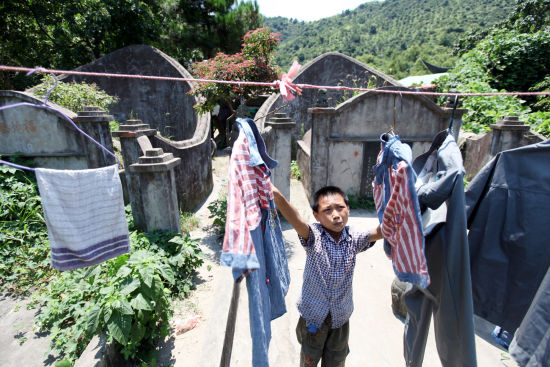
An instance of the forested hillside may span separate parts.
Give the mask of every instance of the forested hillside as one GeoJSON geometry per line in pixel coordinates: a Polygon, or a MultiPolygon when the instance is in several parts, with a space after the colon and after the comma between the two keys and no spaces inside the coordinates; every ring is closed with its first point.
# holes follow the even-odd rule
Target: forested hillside
{"type": "Polygon", "coordinates": [[[281,43],[277,51],[276,61],[283,69],[287,69],[293,60],[297,59],[302,64],[325,52],[336,51],[352,56],[363,62],[397,78],[428,73],[419,58],[423,58],[432,63],[444,66],[451,66],[456,58],[452,53],[453,45],[470,31],[485,29],[505,19],[513,8],[516,0],[386,0],[380,1],[366,2],[353,11],[346,11],[339,15],[313,22],[305,22],[279,17],[264,19],[264,24],[281,34],[281,43]]]}

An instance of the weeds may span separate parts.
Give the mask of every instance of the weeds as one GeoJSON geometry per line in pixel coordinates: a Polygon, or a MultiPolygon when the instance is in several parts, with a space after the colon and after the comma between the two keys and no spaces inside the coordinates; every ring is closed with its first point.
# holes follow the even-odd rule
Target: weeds
{"type": "Polygon", "coordinates": [[[199,224],[199,219],[194,213],[188,212],[183,212],[185,213],[180,213],[180,219],[182,232],[187,233],[188,233],[197,228],[198,228],[199,224]]]}
{"type": "Polygon", "coordinates": [[[210,212],[209,218],[214,218],[213,224],[216,229],[218,233],[222,233],[225,229],[226,224],[227,204],[227,198],[226,193],[218,199],[214,201],[207,207],[210,212]]]}
{"type": "Polygon", "coordinates": [[[295,179],[300,180],[302,176],[301,177],[301,172],[298,165],[297,161],[292,160],[291,163],[290,168],[291,178],[295,179]]]}

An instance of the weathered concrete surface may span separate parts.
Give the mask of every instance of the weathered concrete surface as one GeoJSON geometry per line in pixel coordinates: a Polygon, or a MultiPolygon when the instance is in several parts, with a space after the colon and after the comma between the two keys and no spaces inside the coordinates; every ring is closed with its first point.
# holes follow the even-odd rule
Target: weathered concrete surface
{"type": "Polygon", "coordinates": [[[272,170],[271,181],[280,191],[285,197],[289,197],[290,193],[290,170],[291,160],[292,130],[297,124],[281,113],[277,113],[270,118],[266,123],[266,127],[262,133],[268,154],[274,159],[278,161],[278,165],[272,170]]]}
{"type": "Polygon", "coordinates": [[[49,366],[53,366],[58,359],[57,357],[48,353],[49,349],[50,341],[49,335],[44,333],[36,333],[34,330],[34,318],[38,311],[37,309],[27,309],[30,299],[14,298],[0,294],[0,366],[4,366],[8,367],[15,366],[36,367],[49,366]]]}
{"type": "Polygon", "coordinates": [[[469,181],[480,171],[482,167],[492,159],[497,154],[502,151],[538,143],[545,140],[545,137],[533,131],[516,117],[506,117],[502,120],[498,120],[495,124],[491,125],[491,131],[482,134],[466,133],[459,139],[459,144],[464,160],[464,167],[466,171],[466,177],[469,181]]]}
{"type": "Polygon", "coordinates": [[[193,137],[190,139],[179,141],[172,141],[160,135],[154,135],[151,140],[153,147],[158,148],[162,148],[165,153],[171,153],[177,158],[181,158],[181,163],[175,169],[177,193],[180,210],[185,211],[189,211],[193,210],[202,202],[207,198],[213,187],[212,168],[212,143],[210,139],[210,114],[206,114],[197,116],[197,125],[193,137]]]}
{"type": "MultiPolygon", "coordinates": [[[[293,83],[301,83],[330,86],[339,85],[353,87],[364,87],[368,85],[372,88],[386,86],[401,86],[396,80],[368,66],[349,56],[336,52],[328,52],[317,57],[302,67],[293,79],[293,83]]],[[[285,113],[297,124],[293,131],[294,141],[300,139],[304,132],[311,128],[311,117],[306,110],[310,107],[316,106],[322,92],[317,89],[304,89],[299,97],[288,103],[289,104],[277,112],[285,113]]],[[[264,103],[255,116],[259,117],[263,116],[286,104],[280,94],[272,94],[264,103]]],[[[328,107],[334,107],[351,96],[352,92],[329,90],[321,97],[325,99],[328,107]]],[[[269,118],[262,117],[258,119],[258,124],[262,129],[264,124],[269,118]]]]}
{"type": "MultiPolygon", "coordinates": [[[[100,88],[111,95],[116,95],[120,101],[109,109],[117,121],[125,121],[131,118],[138,118],[149,124],[163,135],[168,136],[175,140],[184,140],[192,137],[196,127],[197,119],[193,106],[196,102],[195,98],[187,93],[191,90],[191,83],[183,82],[156,80],[67,75],[60,78],[66,82],[73,80],[80,82],[94,83],[100,88]]],[[[189,72],[175,60],[154,47],[145,45],[133,45],[115,51],[103,57],[76,69],[80,71],[161,76],[184,78],[192,78],[189,72]]]]}
{"type": "MultiPolygon", "coordinates": [[[[373,167],[380,149],[380,136],[392,128],[395,134],[399,135],[402,142],[410,144],[414,158],[428,150],[435,135],[439,132],[448,128],[453,109],[439,106],[425,96],[411,95],[387,94],[372,92],[357,95],[336,107],[310,108],[309,112],[312,116],[312,124],[311,133],[307,132],[304,136],[304,140],[298,146],[299,167],[306,167],[305,172],[310,175],[303,177],[309,198],[320,188],[327,185],[337,185],[349,194],[372,198],[373,167]],[[312,141],[308,148],[306,140],[312,141]],[[306,152],[309,147],[309,157],[306,152]]],[[[457,109],[454,117],[453,134],[456,138],[462,122],[462,116],[467,110],[457,109]]]]}
{"type": "Polygon", "coordinates": [[[159,148],[153,148],[145,151],[144,156],[139,157],[139,162],[131,165],[127,169],[131,184],[129,191],[133,217],[138,228],[146,232],[151,232],[155,230],[166,230],[174,232],[181,232],[180,214],[177,197],[174,168],[181,163],[181,158],[174,158],[172,153],[165,153],[159,148]]]}
{"type": "MultiPolygon", "coordinates": [[[[403,322],[394,315],[391,308],[391,284],[395,276],[390,262],[384,253],[380,242],[375,247],[358,256],[354,279],[354,295],[355,309],[350,322],[350,353],[346,365],[352,367],[375,366],[399,367],[404,365],[402,340],[404,328],[403,322]]],[[[200,366],[219,366],[229,304],[233,284],[230,269],[218,265],[222,239],[212,232],[202,229],[191,234],[202,238],[201,245],[206,257],[205,263],[199,272],[197,289],[190,299],[180,303],[180,315],[199,314],[202,320],[195,329],[180,335],[174,335],[167,339],[160,362],[189,367],[200,366]]],[[[295,303],[301,290],[305,253],[299,244],[295,231],[283,221],[283,234],[288,246],[287,251],[291,276],[290,290],[286,298],[288,313],[272,322],[272,340],[270,346],[270,366],[293,366],[298,364],[299,348],[295,334],[298,313],[295,303]]],[[[247,291],[242,283],[231,363],[231,367],[251,367],[251,344],[248,315],[247,291]]],[[[476,345],[479,366],[516,366],[507,353],[491,342],[492,325],[476,319],[476,345]]],[[[300,182],[293,180],[291,186],[291,201],[308,221],[313,221],[306,194],[300,182]]],[[[214,162],[215,186],[212,194],[197,213],[204,220],[208,212],[204,210],[209,201],[217,198],[217,191],[224,186],[226,168],[218,156],[214,162]]],[[[378,223],[374,212],[361,210],[352,212],[350,223],[367,229],[378,223]]],[[[424,367],[441,367],[431,329],[424,361],[424,367]]]]}
{"type": "MultiPolygon", "coordinates": [[[[0,155],[10,155],[18,153],[35,159],[36,163],[42,167],[61,169],[81,169],[88,168],[87,160],[83,143],[83,136],[79,133],[58,113],[29,106],[23,106],[0,111],[0,155]]],[[[12,91],[0,91],[0,105],[6,105],[23,102],[34,104],[40,104],[44,102],[26,93],[12,91]]],[[[62,107],[49,102],[48,105],[61,111],[71,119],[76,118],[77,114],[62,107]]]]}

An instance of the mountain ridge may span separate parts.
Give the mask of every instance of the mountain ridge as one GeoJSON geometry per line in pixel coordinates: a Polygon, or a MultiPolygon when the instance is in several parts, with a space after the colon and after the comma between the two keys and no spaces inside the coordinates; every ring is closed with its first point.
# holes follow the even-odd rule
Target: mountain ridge
{"type": "Polygon", "coordinates": [[[338,15],[309,22],[281,17],[264,18],[264,25],[281,34],[281,41],[275,59],[276,63],[286,70],[295,59],[304,64],[323,53],[330,51],[341,52],[396,78],[430,73],[421,61],[423,59],[438,66],[451,67],[456,57],[452,53],[453,44],[468,33],[489,27],[505,19],[513,8],[515,0],[383,0],[364,3],[353,10],[347,10],[338,15]]]}

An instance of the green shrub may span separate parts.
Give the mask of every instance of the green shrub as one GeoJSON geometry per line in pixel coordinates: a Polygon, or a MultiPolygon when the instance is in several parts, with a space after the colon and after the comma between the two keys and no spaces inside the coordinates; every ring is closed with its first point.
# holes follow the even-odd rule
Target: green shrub
{"type": "Polygon", "coordinates": [[[210,212],[209,218],[214,218],[213,224],[219,233],[223,233],[225,229],[226,224],[227,206],[227,197],[228,196],[224,195],[218,199],[214,201],[207,207],[210,212]]]}
{"type": "MultiPolygon", "coordinates": [[[[82,111],[85,106],[97,106],[107,111],[111,105],[117,102],[118,98],[109,95],[94,84],[88,84],[84,82],[78,83],[74,82],[66,83],[59,80],[57,86],[50,92],[49,100],[74,112],[82,111]]],[[[37,97],[44,98],[48,89],[54,85],[54,77],[45,73],[41,83],[34,87],[33,92],[37,97]]]]}
{"type": "Polygon", "coordinates": [[[291,171],[291,178],[293,178],[299,180],[301,179],[301,172],[298,165],[297,161],[293,161],[295,160],[291,161],[290,169],[291,171]]]}
{"type": "Polygon", "coordinates": [[[194,270],[203,263],[197,240],[192,240],[189,235],[160,231],[141,233],[134,228],[133,220],[127,206],[127,215],[130,231],[131,252],[90,268],[61,272],[50,268],[49,247],[46,227],[34,177],[29,173],[0,164],[0,292],[23,294],[39,289],[34,295],[34,304],[41,307],[35,321],[40,331],[48,331],[52,340],[51,349],[69,361],[75,361],[95,334],[106,333],[109,342],[113,342],[123,355],[134,360],[154,364],[153,345],[158,338],[166,336],[169,331],[169,320],[172,314],[171,297],[185,297],[193,287],[192,277],[194,270]]]}
{"type": "Polygon", "coordinates": [[[535,112],[527,115],[526,123],[532,126],[535,131],[547,137],[550,137],[550,112],[538,111],[540,112],[535,112]]]}
{"type": "MultiPolygon", "coordinates": [[[[96,84],[88,84],[84,82],[78,83],[74,82],[66,83],[59,80],[57,85],[51,92],[49,96],[49,100],[76,113],[83,110],[85,106],[97,106],[108,112],[110,106],[119,101],[118,97],[110,95],[98,88],[96,84]]],[[[48,89],[54,85],[54,77],[46,73],[43,78],[41,83],[34,87],[33,94],[40,98],[44,98],[48,89]]],[[[118,131],[119,124],[115,121],[109,121],[111,131],[118,131]]]]}
{"type": "MultiPolygon", "coordinates": [[[[33,289],[46,283],[53,272],[49,264],[49,243],[47,237],[47,232],[40,199],[35,181],[34,175],[5,165],[0,165],[0,293],[26,294],[33,289]]],[[[18,159],[18,163],[30,165],[28,161],[22,162],[18,159]]]]}
{"type": "Polygon", "coordinates": [[[125,358],[153,365],[156,364],[153,349],[155,342],[169,334],[169,321],[172,315],[171,297],[180,297],[190,293],[192,286],[192,272],[202,264],[201,252],[196,240],[191,240],[188,234],[183,235],[162,231],[147,234],[134,231],[131,234],[131,252],[90,268],[61,273],[51,279],[48,287],[35,297],[35,302],[41,306],[41,312],[36,318],[36,323],[41,331],[49,331],[52,339],[51,349],[73,362],[78,357],[94,335],[105,333],[108,341],[113,343],[125,358]]]}

